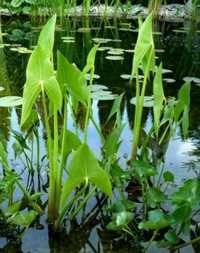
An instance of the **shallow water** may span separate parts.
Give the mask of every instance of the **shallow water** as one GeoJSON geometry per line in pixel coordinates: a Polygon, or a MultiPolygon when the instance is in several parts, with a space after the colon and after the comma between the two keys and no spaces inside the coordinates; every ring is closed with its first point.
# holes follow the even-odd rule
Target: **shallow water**
{"type": "MultiPolygon", "coordinates": [[[[74,62],[81,68],[85,65],[86,57],[93,44],[94,38],[103,38],[109,40],[101,40],[101,47],[108,47],[125,49],[120,56],[124,59],[118,60],[105,59],[108,55],[108,49],[98,52],[96,60],[96,68],[95,73],[101,77],[95,80],[96,84],[106,85],[115,95],[125,92],[122,110],[123,114],[123,120],[126,124],[122,139],[122,144],[120,149],[121,163],[125,168],[127,158],[130,154],[131,136],[130,126],[132,126],[134,111],[133,107],[129,102],[134,95],[134,87],[130,87],[128,80],[121,79],[120,74],[131,74],[132,50],[137,38],[137,24],[126,20],[114,20],[101,21],[97,19],[85,20],[70,19],[57,26],[55,45],[55,50],[59,49],[69,60],[74,62]]],[[[163,75],[169,79],[164,84],[166,96],[176,96],[177,91],[183,83],[183,78],[189,76],[200,78],[200,33],[198,24],[188,22],[184,24],[164,23],[155,23],[155,38],[158,60],[163,62],[163,67],[172,71],[163,75]]],[[[40,222],[44,225],[43,229],[30,228],[25,235],[20,246],[8,245],[4,238],[0,239],[0,252],[21,252],[40,253],[84,252],[88,253],[93,252],[121,252],[126,253],[134,251],[126,246],[116,242],[112,243],[113,237],[106,234],[97,226],[80,227],[75,225],[75,229],[67,236],[58,240],[48,234],[48,230],[44,216],[40,222]]],[[[2,20],[1,25],[1,30],[3,34],[0,38],[0,77],[0,85],[6,89],[0,95],[21,95],[25,79],[25,71],[30,49],[36,44],[38,33],[43,22],[39,23],[34,20],[15,20],[2,20]]],[[[175,173],[177,183],[186,178],[199,174],[200,116],[199,109],[200,83],[193,83],[191,93],[190,130],[188,139],[183,141],[179,129],[175,137],[170,142],[166,152],[164,166],[175,173]]],[[[14,159],[14,154],[12,150],[13,139],[10,129],[19,131],[19,123],[20,111],[0,109],[0,137],[7,140],[11,164],[18,170],[22,169],[20,161],[14,159]]],[[[112,105],[112,101],[94,101],[93,106],[95,117],[101,124],[103,131],[106,131],[108,127],[105,122],[112,105]]],[[[88,144],[100,155],[100,138],[91,124],[89,128],[91,138],[88,144]]],[[[151,124],[151,110],[145,110],[144,127],[148,129],[151,124]]],[[[41,147],[44,152],[42,124],[40,126],[41,147]]],[[[39,188],[37,178],[34,185],[35,189],[39,188]]],[[[193,252],[191,248],[187,248],[182,252],[193,252]]],[[[46,175],[44,170],[42,176],[45,182],[46,175]]],[[[69,129],[74,127],[69,120],[69,129]]],[[[25,172],[23,176],[24,180],[28,179],[25,172]]],[[[161,250],[156,252],[167,252],[161,250]]],[[[153,248],[151,252],[155,252],[153,248]]]]}

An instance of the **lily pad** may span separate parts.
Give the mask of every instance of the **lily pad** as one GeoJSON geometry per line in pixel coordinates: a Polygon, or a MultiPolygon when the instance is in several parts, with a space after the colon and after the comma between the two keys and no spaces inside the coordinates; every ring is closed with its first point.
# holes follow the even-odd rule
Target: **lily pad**
{"type": "MultiPolygon", "coordinates": [[[[101,77],[97,74],[94,74],[93,79],[99,79],[101,77]]],[[[86,80],[90,80],[90,74],[87,73],[85,76],[86,80]]]]}
{"type": "Polygon", "coordinates": [[[117,61],[116,60],[118,61],[119,60],[124,60],[124,57],[117,55],[109,55],[105,57],[107,60],[117,61]]]}
{"type": "Polygon", "coordinates": [[[13,107],[17,106],[22,105],[22,101],[23,101],[22,97],[14,96],[4,96],[6,97],[1,97],[0,100],[0,107],[13,107]]]}
{"type": "Polygon", "coordinates": [[[129,74],[122,74],[119,76],[123,79],[127,80],[131,80],[131,75],[129,74]]]}
{"type": "Polygon", "coordinates": [[[113,49],[115,48],[111,49],[109,52],[108,50],[108,54],[113,55],[123,55],[124,54],[123,49],[113,49]]]}
{"type": "Polygon", "coordinates": [[[177,81],[175,79],[169,78],[163,78],[163,82],[164,81],[167,83],[175,83],[177,81]]]}
{"type": "Polygon", "coordinates": [[[111,39],[105,38],[93,38],[92,40],[96,43],[101,43],[99,44],[107,43],[111,41],[111,39]]]}
{"type": "Polygon", "coordinates": [[[186,82],[189,82],[200,83],[200,78],[195,77],[191,77],[187,76],[189,77],[185,77],[182,79],[186,82]]]}
{"type": "Polygon", "coordinates": [[[105,51],[113,49],[110,47],[98,47],[98,49],[96,50],[101,51],[105,51]]]}
{"type": "Polygon", "coordinates": [[[92,30],[91,29],[86,27],[81,27],[83,28],[80,28],[76,31],[79,32],[84,33],[88,33],[92,30]]]}
{"type": "Polygon", "coordinates": [[[134,53],[134,49],[125,49],[124,52],[130,53],[134,53]]]}
{"type": "Polygon", "coordinates": [[[96,92],[100,90],[108,90],[108,87],[104,85],[97,84],[93,84],[91,88],[93,92],[96,92]]]}
{"type": "MultiPolygon", "coordinates": [[[[152,96],[145,96],[144,99],[144,107],[153,107],[154,103],[154,100],[152,96]]],[[[136,105],[136,97],[133,97],[130,101],[130,103],[136,105]]]]}
{"type": "Polygon", "coordinates": [[[168,73],[172,73],[173,71],[169,69],[164,69],[163,67],[162,72],[163,74],[168,73]]]}

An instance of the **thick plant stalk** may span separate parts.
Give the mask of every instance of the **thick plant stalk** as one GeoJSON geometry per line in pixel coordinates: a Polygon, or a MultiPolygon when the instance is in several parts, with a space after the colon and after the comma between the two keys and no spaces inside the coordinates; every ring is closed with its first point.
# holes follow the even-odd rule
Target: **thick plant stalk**
{"type": "Polygon", "coordinates": [[[141,93],[140,92],[140,88],[138,72],[137,71],[136,80],[136,104],[135,115],[133,133],[134,136],[133,141],[132,148],[131,161],[132,161],[136,160],[138,147],[139,143],[141,129],[142,119],[143,110],[144,104],[144,100],[147,82],[149,75],[150,69],[150,65],[153,52],[153,49],[151,49],[151,53],[149,55],[146,71],[146,73],[144,73],[144,79],[143,81],[141,93]]]}

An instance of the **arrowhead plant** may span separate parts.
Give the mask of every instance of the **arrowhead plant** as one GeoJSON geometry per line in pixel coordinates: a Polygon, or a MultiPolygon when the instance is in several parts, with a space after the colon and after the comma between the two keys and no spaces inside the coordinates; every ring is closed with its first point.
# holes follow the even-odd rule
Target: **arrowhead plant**
{"type": "MultiPolygon", "coordinates": [[[[94,72],[94,64],[96,52],[98,46],[93,47],[88,56],[86,65],[82,71],[73,64],[71,64],[59,51],[57,55],[57,70],[54,69],[53,57],[54,35],[56,20],[56,16],[53,16],[43,28],[40,34],[37,45],[30,57],[27,68],[26,75],[26,82],[24,87],[23,98],[21,122],[21,126],[24,130],[30,121],[32,113],[36,111],[36,106],[39,99],[42,101],[42,106],[44,118],[44,124],[47,137],[47,155],[49,162],[49,179],[48,202],[48,219],[55,229],[59,228],[69,205],[69,197],[75,188],[84,184],[84,189],[88,188],[93,188],[92,193],[98,188],[111,198],[112,193],[112,189],[109,176],[105,170],[101,168],[97,159],[90,149],[87,143],[87,128],[91,113],[91,91],[90,87],[92,83],[94,72]],[[69,105],[80,103],[86,107],[85,131],[83,143],[77,135],[67,129],[67,118],[69,105]],[[88,86],[85,77],[86,73],[90,73],[90,82],[88,86]],[[58,120],[61,116],[63,119],[63,125],[60,129],[58,120]],[[70,163],[67,159],[70,153],[72,153],[72,158],[70,163]],[[67,174],[64,181],[64,175],[67,170],[67,174]],[[50,123],[53,122],[53,127],[50,123]]],[[[88,199],[86,195],[79,207],[84,205],[88,199]]]]}

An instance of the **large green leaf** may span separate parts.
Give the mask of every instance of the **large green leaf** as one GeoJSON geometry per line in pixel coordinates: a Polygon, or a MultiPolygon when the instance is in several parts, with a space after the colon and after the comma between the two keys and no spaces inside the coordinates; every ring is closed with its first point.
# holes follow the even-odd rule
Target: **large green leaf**
{"type": "Polygon", "coordinates": [[[149,61],[149,57],[151,57],[151,62],[150,67],[151,71],[154,67],[154,45],[152,31],[152,14],[150,14],[146,19],[142,25],[140,26],[139,33],[137,41],[135,48],[135,51],[133,59],[132,74],[131,73],[132,78],[134,77],[137,72],[139,67],[142,65],[144,65],[144,62],[148,62],[149,61]],[[145,59],[145,56],[149,56],[147,57],[145,59]]]}
{"type": "Polygon", "coordinates": [[[57,110],[61,111],[62,101],[62,95],[59,84],[56,79],[54,71],[53,66],[50,60],[46,55],[45,51],[39,46],[33,51],[29,61],[27,68],[27,80],[24,87],[23,99],[22,114],[21,121],[21,125],[25,125],[24,124],[31,114],[32,108],[37,98],[40,93],[42,88],[44,89],[48,96],[50,102],[54,105],[57,110]]]}
{"type": "Polygon", "coordinates": [[[23,212],[19,212],[12,216],[8,219],[8,222],[16,225],[25,227],[29,227],[33,221],[34,221],[38,214],[38,213],[32,210],[31,211],[23,212]]]}
{"type": "Polygon", "coordinates": [[[62,91],[65,84],[67,89],[70,93],[71,93],[72,97],[76,98],[79,102],[85,103],[88,101],[89,95],[89,90],[86,84],[86,82],[84,74],[74,65],[70,63],[69,62],[59,51],[58,53],[58,66],[57,75],[62,91]]]}
{"type": "Polygon", "coordinates": [[[54,44],[54,34],[56,22],[56,15],[54,15],[46,24],[43,28],[39,36],[38,43],[38,44],[44,51],[47,57],[51,57],[54,44]]]}
{"type": "Polygon", "coordinates": [[[98,47],[98,45],[97,45],[93,47],[90,51],[87,57],[87,61],[86,65],[83,70],[83,73],[87,73],[89,71],[93,68],[94,68],[95,62],[96,54],[98,47]]]}
{"type": "Polygon", "coordinates": [[[64,146],[64,152],[63,156],[64,164],[68,156],[72,151],[77,149],[81,144],[81,142],[77,135],[70,131],[66,129],[65,135],[64,146]]]}
{"type": "Polygon", "coordinates": [[[156,230],[164,228],[168,226],[169,226],[169,218],[164,214],[162,210],[158,209],[154,210],[149,212],[149,217],[147,221],[143,221],[139,224],[139,228],[142,229],[149,230],[156,230]]]}
{"type": "Polygon", "coordinates": [[[114,129],[113,130],[107,137],[105,140],[105,142],[103,148],[105,156],[107,159],[117,154],[119,148],[121,143],[120,137],[124,128],[124,125],[120,125],[114,129]]]}
{"type": "Polygon", "coordinates": [[[173,193],[171,198],[172,198],[173,205],[174,204],[178,206],[188,203],[189,203],[190,206],[194,208],[198,206],[200,202],[200,184],[199,179],[190,179],[185,182],[184,182],[183,186],[180,187],[177,192],[173,193]]]}
{"type": "Polygon", "coordinates": [[[67,198],[74,188],[74,187],[78,186],[81,182],[91,182],[109,196],[113,195],[112,194],[112,187],[110,182],[109,177],[105,170],[102,169],[99,164],[97,160],[92,152],[86,144],[82,144],[77,151],[75,151],[73,155],[72,160],[68,168],[68,172],[69,176],[64,185],[62,194],[61,199],[61,209],[65,206],[66,200],[67,198]]]}

